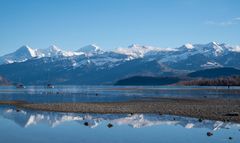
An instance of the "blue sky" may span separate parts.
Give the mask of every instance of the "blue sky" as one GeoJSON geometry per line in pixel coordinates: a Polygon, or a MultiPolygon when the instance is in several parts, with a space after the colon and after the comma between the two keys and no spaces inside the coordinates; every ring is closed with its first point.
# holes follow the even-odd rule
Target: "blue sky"
{"type": "Polygon", "coordinates": [[[211,41],[224,42],[233,45],[240,44],[240,12],[239,8],[240,4],[240,0],[0,0],[0,55],[6,54],[15,50],[21,46],[26,44],[34,48],[46,48],[50,45],[55,44],[64,49],[71,50],[75,50],[85,45],[92,44],[96,44],[105,49],[111,49],[119,47],[126,47],[133,43],[163,47],[175,47],[189,42],[194,43],[206,43],[211,41]]]}

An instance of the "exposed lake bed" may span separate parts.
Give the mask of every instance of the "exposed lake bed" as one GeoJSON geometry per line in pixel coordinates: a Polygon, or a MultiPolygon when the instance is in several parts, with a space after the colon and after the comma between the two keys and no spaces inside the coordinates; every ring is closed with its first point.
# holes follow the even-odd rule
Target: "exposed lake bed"
{"type": "Polygon", "coordinates": [[[150,100],[150,99],[138,101],[118,102],[100,102],[90,103],[92,102],[84,103],[79,102],[75,103],[29,103],[18,101],[10,101],[0,102],[0,104],[4,105],[8,105],[17,106],[18,110],[22,109],[28,109],[44,111],[58,112],[81,113],[88,113],[111,114],[121,114],[148,113],[163,114],[174,115],[178,115],[199,118],[199,120],[207,119],[224,121],[225,122],[236,122],[240,123],[240,100],[234,99],[195,99],[173,98],[157,98],[150,100]]]}

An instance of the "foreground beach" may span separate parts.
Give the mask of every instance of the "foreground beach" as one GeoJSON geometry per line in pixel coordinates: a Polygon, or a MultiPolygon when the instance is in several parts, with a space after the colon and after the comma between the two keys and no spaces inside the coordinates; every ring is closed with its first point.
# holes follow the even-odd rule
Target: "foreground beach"
{"type": "Polygon", "coordinates": [[[124,113],[128,114],[141,113],[149,113],[164,114],[185,116],[199,118],[199,122],[204,119],[217,120],[223,121],[236,122],[240,123],[240,99],[194,99],[172,98],[153,98],[151,99],[146,99],[134,101],[122,102],[105,102],[83,103],[42,103],[34,104],[18,101],[0,101],[0,105],[12,105],[17,107],[17,110],[21,110],[21,108],[26,109],[46,111],[57,112],[65,112],[84,113],[88,113],[111,114],[120,114],[124,113]]]}

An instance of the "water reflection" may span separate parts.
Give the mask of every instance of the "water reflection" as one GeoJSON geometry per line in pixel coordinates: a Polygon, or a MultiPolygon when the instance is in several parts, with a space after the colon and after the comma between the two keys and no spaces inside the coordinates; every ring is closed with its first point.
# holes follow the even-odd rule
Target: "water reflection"
{"type": "Polygon", "coordinates": [[[38,111],[24,110],[16,109],[12,107],[5,106],[0,108],[0,113],[3,118],[14,121],[18,125],[25,128],[39,124],[45,124],[51,127],[55,127],[62,124],[66,122],[75,122],[82,126],[87,126],[91,128],[95,128],[103,122],[107,122],[112,124],[115,126],[127,125],[134,128],[139,128],[155,126],[164,125],[168,125],[181,126],[185,128],[207,128],[211,130],[227,129],[232,128],[240,128],[240,124],[233,123],[227,122],[215,121],[207,120],[199,121],[198,119],[186,117],[174,116],[167,115],[145,114],[135,114],[131,115],[121,114],[86,114],[68,113],[48,112],[38,111]]]}

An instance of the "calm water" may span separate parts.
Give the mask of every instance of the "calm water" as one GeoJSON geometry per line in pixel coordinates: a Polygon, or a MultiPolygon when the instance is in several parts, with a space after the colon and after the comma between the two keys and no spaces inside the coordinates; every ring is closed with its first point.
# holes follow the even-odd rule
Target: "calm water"
{"type": "Polygon", "coordinates": [[[10,87],[0,87],[0,100],[22,100],[30,102],[99,102],[122,101],[133,100],[145,98],[158,97],[182,97],[213,98],[240,98],[240,87],[232,87],[229,89],[226,87],[200,87],[168,86],[147,86],[143,87],[125,86],[58,86],[53,89],[48,89],[42,86],[29,86],[24,89],[17,89],[14,87],[8,86],[10,87]]]}
{"type": "MultiPolygon", "coordinates": [[[[94,114],[60,113],[52,112],[48,112],[25,110],[17,110],[13,107],[9,106],[0,106],[0,142],[15,143],[23,142],[46,143],[50,143],[54,142],[61,143],[79,142],[84,143],[133,143],[131,142],[144,143],[148,142],[151,143],[185,143],[189,142],[200,143],[240,143],[240,124],[232,123],[226,123],[218,121],[203,120],[203,122],[199,122],[198,119],[185,117],[164,115],[146,114],[138,114],[130,115],[124,114],[118,115],[104,114],[106,115],[94,114]],[[212,132],[213,136],[208,137],[206,132],[212,132]],[[113,125],[112,129],[107,126],[109,123],[113,125]],[[231,141],[228,137],[232,137],[231,141]]],[[[49,89],[39,86],[30,86],[25,89],[17,89],[14,87],[0,87],[0,100],[22,100],[30,102],[86,102],[93,101],[98,102],[123,101],[146,98],[157,97],[182,97],[213,98],[240,98],[240,88],[236,87],[231,89],[224,87],[219,88],[209,87],[175,87],[171,86],[151,87],[128,87],[106,86],[59,86],[53,89],[49,89]]]]}
{"type": "Polygon", "coordinates": [[[1,122],[0,131],[0,142],[16,143],[23,142],[46,143],[50,143],[54,142],[63,143],[75,142],[88,143],[133,143],[131,142],[144,143],[148,142],[155,143],[163,142],[166,143],[184,143],[188,142],[201,143],[211,143],[215,142],[220,143],[238,143],[240,140],[240,124],[226,123],[215,121],[204,120],[203,122],[199,122],[197,119],[184,117],[164,115],[141,114],[127,115],[112,115],[84,114],[62,113],[57,113],[34,111],[36,112],[24,110],[17,111],[13,108],[5,106],[0,108],[0,124],[1,122]],[[209,131],[213,133],[213,136],[209,137],[205,134],[209,131]],[[114,126],[108,129],[108,125],[110,122],[114,126]],[[87,121],[88,126],[84,125],[87,121]],[[232,140],[228,139],[232,136],[232,140]]]}

